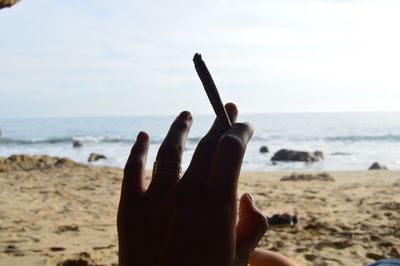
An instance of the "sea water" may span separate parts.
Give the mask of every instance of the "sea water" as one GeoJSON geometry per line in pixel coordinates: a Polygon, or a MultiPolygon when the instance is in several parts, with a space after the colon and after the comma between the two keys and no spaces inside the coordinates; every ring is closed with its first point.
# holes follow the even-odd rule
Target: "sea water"
{"type": "MultiPolygon", "coordinates": [[[[246,171],[313,170],[317,171],[334,170],[366,170],[375,160],[393,170],[400,170],[400,113],[390,112],[378,112],[376,113],[302,113],[268,114],[247,114],[241,115],[239,121],[247,121],[254,125],[255,132],[247,148],[242,169],[246,171]],[[288,162],[280,162],[274,165],[270,160],[274,153],[283,148],[312,152],[316,150],[322,151],[325,157],[323,161],[314,163],[288,162]],[[259,153],[260,146],[267,146],[270,153],[259,153]]],[[[131,117],[50,118],[12,119],[0,119],[0,125],[2,132],[0,143],[0,156],[5,157],[15,154],[44,154],[62,157],[68,157],[78,162],[87,163],[88,155],[93,152],[105,155],[108,159],[97,161],[95,165],[103,165],[123,167],[131,147],[138,132],[144,130],[150,135],[151,143],[147,168],[151,168],[158,149],[174,118],[173,116],[137,116],[131,117]],[[76,139],[84,145],[80,148],[73,148],[72,143],[76,139]]],[[[194,115],[193,125],[187,141],[183,162],[184,167],[188,166],[196,146],[201,138],[208,130],[214,119],[214,115],[194,115]]]]}

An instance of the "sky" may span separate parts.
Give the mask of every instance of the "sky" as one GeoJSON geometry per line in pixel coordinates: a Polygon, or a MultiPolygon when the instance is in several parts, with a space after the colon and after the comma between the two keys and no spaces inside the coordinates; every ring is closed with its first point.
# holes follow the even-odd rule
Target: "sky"
{"type": "Polygon", "coordinates": [[[195,52],[201,53],[213,76],[224,102],[234,101],[242,113],[298,112],[389,111],[400,111],[400,15],[400,1],[394,0],[359,1],[263,0],[258,1],[214,0],[129,1],[81,0],[58,1],[52,0],[23,0],[12,8],[0,10],[0,117],[114,116],[175,114],[187,109],[195,114],[212,113],[212,109],[193,66],[192,58],[195,52]]]}

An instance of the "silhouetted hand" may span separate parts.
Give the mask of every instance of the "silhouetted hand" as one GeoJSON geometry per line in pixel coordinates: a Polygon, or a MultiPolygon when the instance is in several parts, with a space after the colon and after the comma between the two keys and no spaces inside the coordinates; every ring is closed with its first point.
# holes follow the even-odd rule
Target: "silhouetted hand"
{"type": "MultiPolygon", "coordinates": [[[[249,256],[268,227],[266,219],[256,208],[249,194],[243,195],[240,200],[239,221],[236,226],[237,208],[237,187],[242,161],[247,144],[253,133],[253,128],[249,124],[235,123],[227,132],[223,132],[217,119],[210,130],[197,146],[190,165],[181,179],[171,173],[159,173],[153,176],[147,191],[144,184],[146,159],[149,147],[149,136],[144,132],[139,133],[125,167],[118,213],[119,261],[121,266],[133,265],[160,266],[214,266],[242,266],[247,265],[249,256]]],[[[182,112],[173,123],[157,154],[156,162],[181,162],[187,136],[192,123],[192,118],[190,112],[182,112]]],[[[226,108],[232,122],[236,121],[237,110],[234,104],[227,104],[226,108]]]]}

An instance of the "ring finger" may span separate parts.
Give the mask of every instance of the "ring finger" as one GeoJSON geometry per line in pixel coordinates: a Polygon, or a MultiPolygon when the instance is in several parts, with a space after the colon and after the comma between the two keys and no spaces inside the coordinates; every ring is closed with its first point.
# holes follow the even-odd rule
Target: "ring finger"
{"type": "MultiPolygon", "coordinates": [[[[202,138],[197,147],[195,151],[190,164],[187,170],[185,175],[182,180],[184,184],[185,183],[189,182],[191,185],[196,186],[200,183],[205,183],[207,179],[206,177],[208,174],[213,156],[219,139],[225,132],[223,128],[218,119],[216,119],[207,134],[202,138]]],[[[238,115],[238,111],[236,106],[232,103],[225,104],[225,108],[233,125],[235,123],[238,115]]]]}

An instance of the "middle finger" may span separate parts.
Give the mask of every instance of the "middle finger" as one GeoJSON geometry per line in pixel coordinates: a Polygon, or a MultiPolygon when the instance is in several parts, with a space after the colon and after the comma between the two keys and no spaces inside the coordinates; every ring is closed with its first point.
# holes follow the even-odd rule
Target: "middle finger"
{"type": "Polygon", "coordinates": [[[183,152],[188,134],[192,123],[192,117],[190,113],[186,111],[184,111],[175,119],[170,128],[168,133],[160,147],[156,158],[157,168],[160,171],[153,171],[153,176],[149,188],[150,193],[157,191],[156,193],[163,193],[169,190],[179,179],[177,171],[172,171],[179,168],[177,167],[181,165],[183,152]]]}

